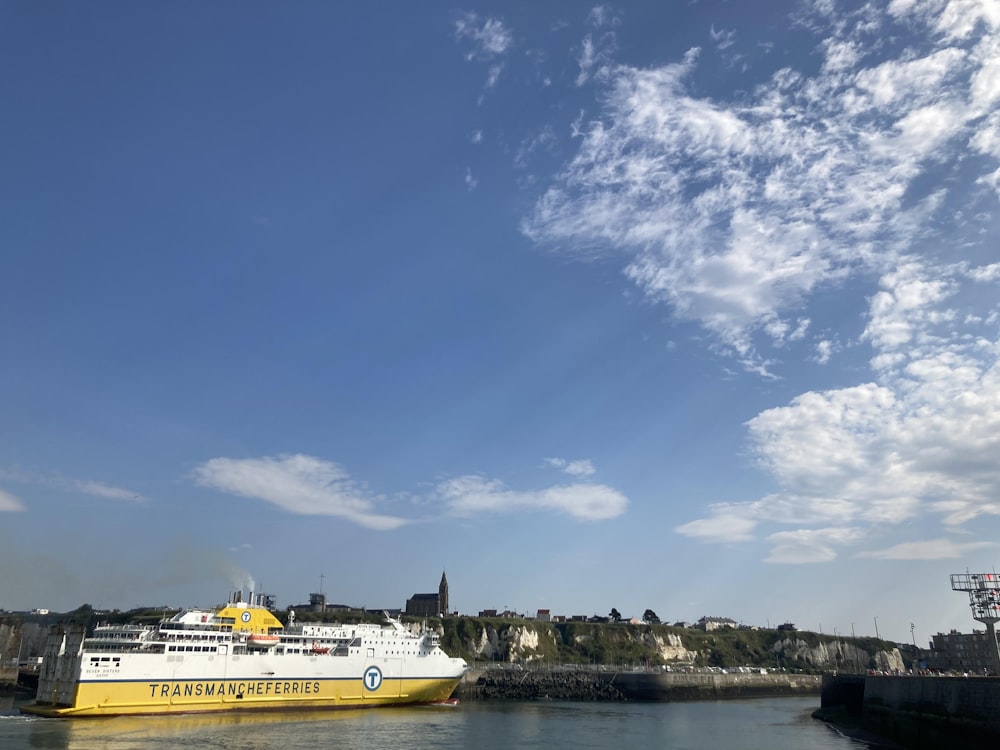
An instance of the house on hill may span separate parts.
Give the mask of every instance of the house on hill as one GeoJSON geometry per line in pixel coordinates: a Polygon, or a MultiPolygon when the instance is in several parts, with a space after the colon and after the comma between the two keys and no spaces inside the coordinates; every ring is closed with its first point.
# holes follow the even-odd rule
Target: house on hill
{"type": "Polygon", "coordinates": [[[703,630],[707,632],[725,628],[736,628],[738,623],[732,618],[704,616],[697,621],[693,627],[703,630]]]}

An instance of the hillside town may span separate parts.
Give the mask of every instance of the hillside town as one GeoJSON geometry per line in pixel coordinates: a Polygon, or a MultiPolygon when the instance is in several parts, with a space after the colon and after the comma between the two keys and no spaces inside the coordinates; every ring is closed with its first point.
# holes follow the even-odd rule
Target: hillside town
{"type": "MultiPolygon", "coordinates": [[[[620,626],[633,629],[655,627],[676,635],[678,645],[684,640],[684,632],[714,633],[739,640],[739,633],[760,632],[789,643],[814,638],[836,645],[828,645],[830,664],[824,664],[825,655],[811,656],[806,662],[816,662],[817,667],[836,667],[859,670],[887,668],[890,659],[876,656],[879,647],[848,645],[876,639],[857,639],[838,634],[800,634],[794,623],[746,624],[727,616],[705,615],[694,621],[664,621],[651,609],[646,609],[641,616],[629,616],[612,607],[607,614],[561,614],[542,607],[532,612],[520,612],[509,608],[483,609],[472,616],[453,606],[446,572],[442,572],[436,591],[411,594],[402,607],[364,607],[330,602],[323,591],[310,593],[305,602],[278,610],[276,596],[268,593],[250,594],[268,610],[320,620],[389,616],[411,621],[436,619],[446,631],[448,621],[469,620],[497,631],[518,627],[517,623],[532,627],[577,625],[620,626]]],[[[969,675],[996,674],[997,649],[996,636],[987,631],[973,629],[970,633],[951,632],[934,634],[926,648],[919,648],[915,642],[891,644],[900,655],[898,664],[893,657],[893,668],[935,673],[955,673],[969,675]]],[[[16,680],[17,668],[30,671],[41,661],[40,645],[43,631],[48,625],[74,618],[89,625],[102,619],[126,616],[130,613],[85,608],[75,612],[57,613],[43,607],[24,612],[8,612],[0,609],[0,663],[6,671],[4,679],[8,684],[16,680]]],[[[502,653],[504,662],[529,664],[538,656],[513,650],[502,653]]],[[[668,663],[672,657],[686,663],[685,650],[681,648],[673,654],[661,650],[659,660],[668,663]]],[[[496,659],[498,653],[467,653],[471,659],[496,659]]],[[[781,657],[772,666],[781,669],[781,657]]],[[[152,613],[167,608],[148,608],[152,613]]]]}

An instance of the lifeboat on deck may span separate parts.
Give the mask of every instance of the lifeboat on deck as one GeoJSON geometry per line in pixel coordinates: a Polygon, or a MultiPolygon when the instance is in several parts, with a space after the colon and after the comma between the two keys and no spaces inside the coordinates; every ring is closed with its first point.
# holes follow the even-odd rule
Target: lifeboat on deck
{"type": "Polygon", "coordinates": [[[266,649],[272,648],[280,642],[280,636],[275,634],[257,633],[252,633],[247,636],[247,647],[266,649]]]}

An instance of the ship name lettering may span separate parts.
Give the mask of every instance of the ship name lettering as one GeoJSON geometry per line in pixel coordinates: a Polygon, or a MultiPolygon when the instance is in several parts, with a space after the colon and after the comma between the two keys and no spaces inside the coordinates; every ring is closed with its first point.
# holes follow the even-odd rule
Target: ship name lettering
{"type": "Polygon", "coordinates": [[[276,696],[306,694],[311,695],[320,694],[320,681],[296,681],[264,680],[253,682],[216,682],[172,683],[148,683],[150,690],[150,698],[201,697],[256,695],[272,695],[276,696]]]}

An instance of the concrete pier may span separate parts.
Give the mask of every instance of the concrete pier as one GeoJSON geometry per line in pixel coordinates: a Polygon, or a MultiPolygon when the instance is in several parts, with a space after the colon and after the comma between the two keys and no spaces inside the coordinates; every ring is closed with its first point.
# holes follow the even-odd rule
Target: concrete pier
{"type": "Polygon", "coordinates": [[[825,675],[822,683],[820,709],[815,715],[832,723],[855,725],[908,748],[929,749],[940,747],[961,747],[965,750],[994,749],[1000,739],[1000,678],[972,677],[855,675],[825,675]]]}

